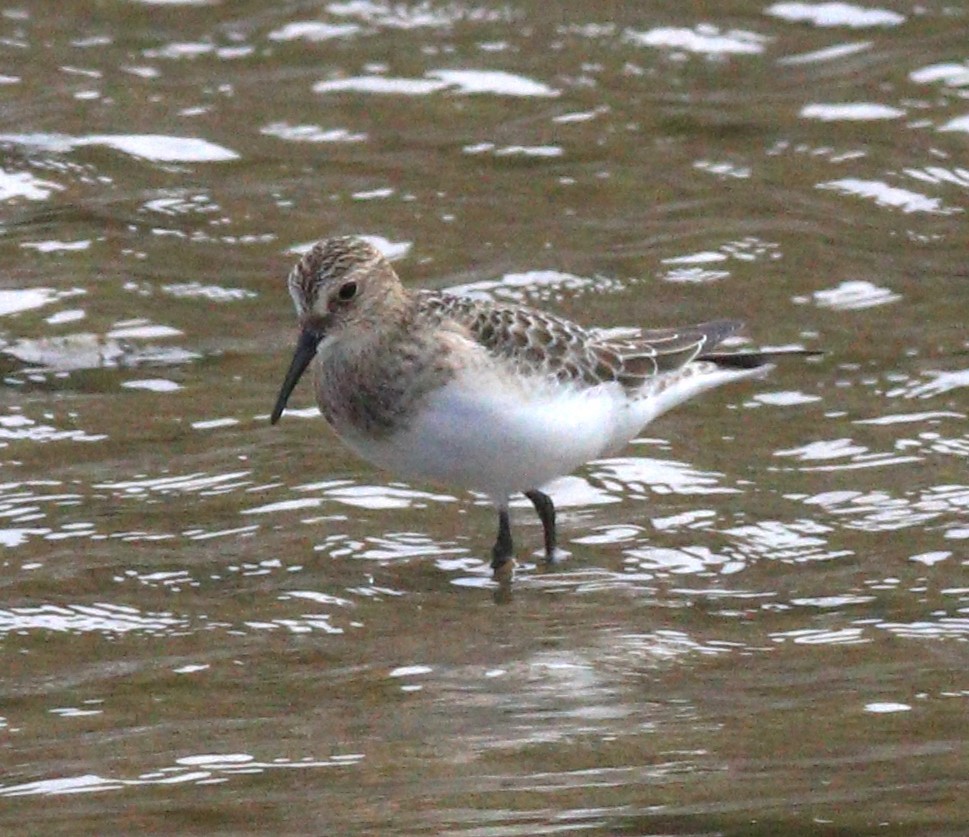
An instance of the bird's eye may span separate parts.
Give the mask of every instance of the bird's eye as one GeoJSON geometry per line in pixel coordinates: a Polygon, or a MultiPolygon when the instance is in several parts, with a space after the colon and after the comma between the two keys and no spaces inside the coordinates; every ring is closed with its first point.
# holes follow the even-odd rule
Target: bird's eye
{"type": "Polygon", "coordinates": [[[343,301],[348,301],[356,295],[357,291],[357,283],[352,281],[346,283],[341,286],[338,292],[338,298],[343,301]]]}

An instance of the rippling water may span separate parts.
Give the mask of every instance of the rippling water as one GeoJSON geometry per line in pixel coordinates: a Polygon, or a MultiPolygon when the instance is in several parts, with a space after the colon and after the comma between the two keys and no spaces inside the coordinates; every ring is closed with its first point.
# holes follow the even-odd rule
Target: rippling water
{"type": "Polygon", "coordinates": [[[0,586],[0,822],[9,833],[794,834],[964,834],[968,818],[969,349],[965,211],[969,207],[967,13],[961,3],[563,4],[130,2],[49,6],[29,0],[0,9],[0,240],[5,268],[0,284],[0,586]],[[824,348],[823,360],[785,364],[767,379],[714,392],[658,421],[622,453],[553,483],[566,559],[549,571],[540,564],[541,529],[525,500],[515,508],[520,564],[511,587],[495,586],[487,566],[495,520],[485,501],[435,486],[404,484],[359,462],[334,442],[303,387],[280,427],[267,421],[296,330],[283,278],[293,260],[321,235],[363,233],[395,260],[407,283],[541,305],[608,329],[738,316],[757,345],[824,348]]]}

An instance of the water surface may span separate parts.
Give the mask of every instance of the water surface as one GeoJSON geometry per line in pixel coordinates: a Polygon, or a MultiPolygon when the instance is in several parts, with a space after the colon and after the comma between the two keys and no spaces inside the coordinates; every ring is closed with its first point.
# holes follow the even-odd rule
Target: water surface
{"type": "Polygon", "coordinates": [[[729,3],[703,9],[682,4],[74,3],[57,10],[29,0],[0,9],[0,364],[0,672],[0,823],[10,833],[709,834],[961,834],[966,829],[969,607],[969,398],[965,211],[969,208],[967,14],[960,4],[729,3]],[[541,530],[526,500],[513,508],[520,561],[511,590],[496,589],[487,567],[495,515],[481,498],[397,480],[354,459],[326,430],[304,385],[279,427],[267,421],[296,332],[283,277],[299,253],[322,235],[371,235],[410,284],[528,302],[601,327],[662,326],[727,316],[746,320],[752,344],[824,348],[822,361],[786,363],[767,379],[713,392],[659,420],[618,457],[596,462],[553,485],[566,559],[549,572],[538,564],[541,530]]]}

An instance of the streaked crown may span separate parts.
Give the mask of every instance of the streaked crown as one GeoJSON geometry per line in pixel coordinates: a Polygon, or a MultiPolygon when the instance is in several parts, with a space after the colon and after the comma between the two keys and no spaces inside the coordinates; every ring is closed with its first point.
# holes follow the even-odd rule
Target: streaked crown
{"type": "Polygon", "coordinates": [[[305,253],[288,275],[288,287],[299,317],[303,317],[311,312],[324,289],[344,280],[359,271],[367,273],[391,269],[383,255],[373,246],[363,239],[351,236],[322,239],[305,253]]]}

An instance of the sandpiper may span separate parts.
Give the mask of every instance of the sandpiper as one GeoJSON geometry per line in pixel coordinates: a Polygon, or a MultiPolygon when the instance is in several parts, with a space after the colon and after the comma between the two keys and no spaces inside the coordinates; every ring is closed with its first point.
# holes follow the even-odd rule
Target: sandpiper
{"type": "Polygon", "coordinates": [[[555,507],[541,487],[587,462],[619,451],[655,417],[693,396],[723,383],[763,374],[778,354],[815,354],[798,349],[774,352],[717,352],[717,345],[740,328],[741,322],[721,320],[677,328],[643,330],[635,339],[616,339],[531,307],[471,299],[442,292],[406,290],[384,255],[359,237],[339,237],[318,241],[300,260],[288,275],[288,286],[299,318],[300,338],[270,419],[275,425],[302,374],[315,358],[315,391],[320,411],[342,441],[368,462],[408,479],[446,484],[488,495],[498,512],[498,534],[490,556],[495,572],[514,555],[507,503],[519,491],[532,502],[543,526],[545,559],[554,560],[556,548],[555,507]]]}

